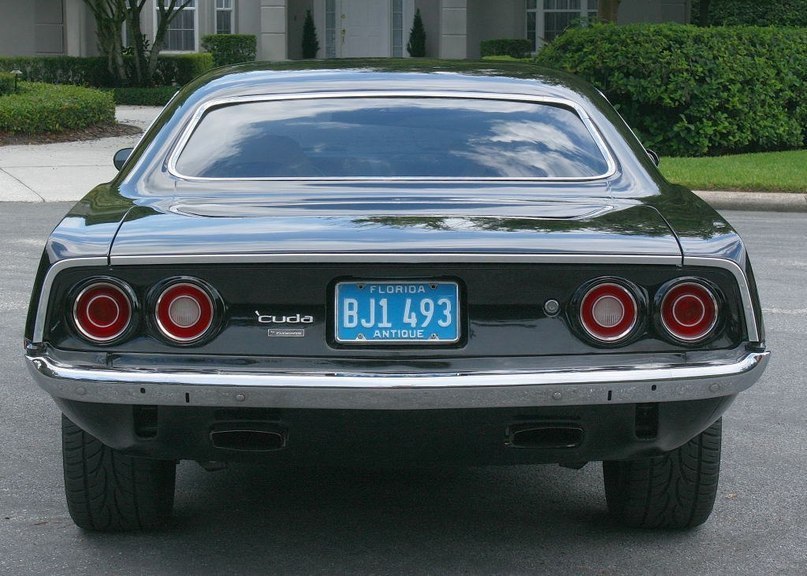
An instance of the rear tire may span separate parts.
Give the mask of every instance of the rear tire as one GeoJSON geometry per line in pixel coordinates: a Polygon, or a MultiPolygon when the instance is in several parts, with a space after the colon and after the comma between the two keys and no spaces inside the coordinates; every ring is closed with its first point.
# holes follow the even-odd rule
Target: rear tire
{"type": "Polygon", "coordinates": [[[80,428],[66,417],[62,415],[62,445],[65,491],[69,513],[75,524],[84,529],[98,531],[127,531],[153,528],[166,524],[170,518],[174,497],[176,462],[128,456],[103,444],[97,439],[80,428]]]}
{"type": "Polygon", "coordinates": [[[607,461],[603,463],[606,498],[610,513],[627,526],[645,528],[690,528],[700,525],[708,519],[716,499],[720,465],[722,420],[719,419],[703,432],[682,446],[660,456],[626,461],[607,461]]]}

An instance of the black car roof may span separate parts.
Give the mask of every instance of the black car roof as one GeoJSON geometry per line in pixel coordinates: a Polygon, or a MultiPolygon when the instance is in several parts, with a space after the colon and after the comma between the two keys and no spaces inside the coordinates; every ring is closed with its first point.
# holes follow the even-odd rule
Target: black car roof
{"type": "Polygon", "coordinates": [[[184,93],[199,103],[209,99],[264,94],[305,93],[376,90],[393,91],[461,91],[500,94],[515,94],[560,98],[576,102],[598,100],[597,91],[587,83],[568,74],[531,65],[504,66],[498,63],[487,68],[484,63],[474,62],[475,68],[457,72],[453,66],[425,66],[414,64],[412,68],[404,70],[392,69],[382,61],[370,66],[363,60],[353,68],[350,61],[323,61],[308,69],[283,69],[281,64],[260,63],[216,69],[193,82],[184,93]],[[339,64],[339,69],[330,68],[339,64]]]}

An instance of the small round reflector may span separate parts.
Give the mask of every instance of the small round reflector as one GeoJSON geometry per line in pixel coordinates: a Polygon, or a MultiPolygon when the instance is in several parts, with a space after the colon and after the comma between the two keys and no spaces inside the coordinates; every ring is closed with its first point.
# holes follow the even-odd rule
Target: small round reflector
{"type": "Polygon", "coordinates": [[[638,306],[634,297],[628,289],[618,284],[610,282],[603,282],[591,287],[582,298],[580,305],[580,318],[581,324],[587,333],[593,338],[602,342],[614,343],[628,336],[635,326],[638,318],[638,306]]]}
{"type": "Polygon", "coordinates": [[[105,343],[114,340],[123,334],[128,327],[132,317],[132,304],[129,297],[123,289],[110,282],[95,282],[82,289],[75,299],[73,307],[73,318],[76,328],[86,339],[98,343],[105,343]]]}
{"type": "Polygon", "coordinates": [[[158,328],[165,337],[176,342],[186,343],[194,341],[204,336],[212,325],[214,313],[214,306],[212,298],[204,288],[195,284],[186,282],[169,285],[159,296],[156,303],[155,317],[158,328]]]}
{"type": "Polygon", "coordinates": [[[712,291],[702,284],[694,282],[681,282],[671,287],[664,295],[661,302],[661,311],[660,316],[664,329],[675,339],[687,342],[695,342],[703,339],[710,334],[716,324],[718,316],[718,308],[717,301],[712,291]]]}

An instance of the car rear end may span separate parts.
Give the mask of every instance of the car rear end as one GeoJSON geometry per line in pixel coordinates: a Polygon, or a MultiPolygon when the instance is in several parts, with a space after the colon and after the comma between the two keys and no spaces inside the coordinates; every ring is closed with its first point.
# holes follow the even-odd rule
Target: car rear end
{"type": "MultiPolygon", "coordinates": [[[[617,462],[650,462],[708,436],[733,398],[759,378],[767,360],[753,281],[735,257],[687,255],[680,234],[654,203],[663,193],[624,141],[605,141],[618,129],[574,100],[555,95],[507,95],[436,89],[239,97],[207,100],[190,113],[165,146],[140,157],[119,184],[121,197],[138,197],[116,224],[105,255],[66,257],[44,266],[26,334],[29,369],[67,416],[66,453],[74,457],[93,442],[139,466],[183,460],[394,465],[453,462],[495,464],[617,462]]],[[[709,511],[650,521],[625,512],[629,469],[619,464],[608,473],[609,501],[630,524],[690,526],[704,521],[709,511]]],[[[165,481],[158,490],[143,488],[164,516],[168,496],[165,481]]],[[[75,478],[86,478],[86,460],[68,469],[75,478]]],[[[138,527],[118,510],[114,527],[138,527]]],[[[170,475],[164,467],[141,474],[152,480],[170,475]]],[[[98,514],[78,524],[104,530],[98,514]]],[[[729,228],[720,238],[725,245],[740,242],[729,228]]],[[[82,504],[68,498],[75,519],[82,504]]]]}

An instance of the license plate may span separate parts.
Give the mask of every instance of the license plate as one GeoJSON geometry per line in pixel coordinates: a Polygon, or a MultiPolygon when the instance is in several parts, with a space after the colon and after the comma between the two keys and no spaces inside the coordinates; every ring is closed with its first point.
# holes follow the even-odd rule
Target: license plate
{"type": "Polygon", "coordinates": [[[459,291],[457,282],[443,281],[363,281],[359,282],[340,282],[335,287],[335,336],[338,343],[399,343],[404,342],[430,344],[456,343],[460,337],[459,304],[459,291]]]}

